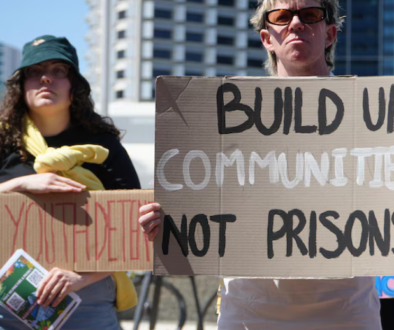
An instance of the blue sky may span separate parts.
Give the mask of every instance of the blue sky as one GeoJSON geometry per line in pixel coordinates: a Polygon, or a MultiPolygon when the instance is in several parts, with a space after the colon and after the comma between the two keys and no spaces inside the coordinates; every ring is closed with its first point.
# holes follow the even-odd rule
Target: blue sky
{"type": "Polygon", "coordinates": [[[0,0],[0,42],[22,49],[23,45],[41,35],[48,34],[67,37],[70,42],[76,47],[80,63],[81,72],[85,72],[86,68],[84,57],[87,51],[87,44],[84,38],[88,30],[88,26],[85,20],[89,8],[84,0],[0,0]]]}

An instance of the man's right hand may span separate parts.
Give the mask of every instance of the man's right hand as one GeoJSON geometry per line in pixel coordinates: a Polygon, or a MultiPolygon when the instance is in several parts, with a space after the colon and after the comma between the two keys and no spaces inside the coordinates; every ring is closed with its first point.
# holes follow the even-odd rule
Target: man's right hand
{"type": "Polygon", "coordinates": [[[160,215],[160,210],[161,206],[157,203],[152,203],[141,206],[139,210],[140,214],[139,221],[141,227],[144,233],[147,234],[149,241],[153,241],[159,231],[159,226],[161,222],[160,215]]]}

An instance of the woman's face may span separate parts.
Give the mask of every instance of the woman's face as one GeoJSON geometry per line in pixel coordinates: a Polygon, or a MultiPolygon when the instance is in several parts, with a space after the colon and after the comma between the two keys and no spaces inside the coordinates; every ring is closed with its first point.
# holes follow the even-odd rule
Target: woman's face
{"type": "Polygon", "coordinates": [[[67,111],[68,113],[71,102],[70,94],[71,84],[68,78],[69,65],[59,60],[48,60],[24,69],[24,95],[25,101],[30,111],[34,112],[37,115],[52,115],[67,111]]]}

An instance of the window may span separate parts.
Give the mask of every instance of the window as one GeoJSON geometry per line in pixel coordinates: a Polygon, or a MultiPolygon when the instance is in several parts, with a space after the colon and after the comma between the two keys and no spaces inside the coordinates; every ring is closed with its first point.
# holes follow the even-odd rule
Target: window
{"type": "Polygon", "coordinates": [[[126,18],[126,12],[124,9],[123,11],[119,11],[118,14],[118,19],[122,19],[126,18]]]}
{"type": "Polygon", "coordinates": [[[217,36],[217,44],[224,45],[233,45],[234,43],[234,38],[232,37],[222,36],[218,35],[220,36],[217,36]]]}
{"type": "Polygon", "coordinates": [[[256,9],[258,5],[257,0],[249,0],[248,4],[250,9],[256,9]]]}
{"type": "Polygon", "coordinates": [[[185,59],[187,61],[197,62],[201,62],[203,61],[203,57],[202,53],[194,52],[186,52],[185,59]]]}
{"type": "Polygon", "coordinates": [[[120,31],[118,31],[118,39],[122,39],[126,37],[126,31],[122,30],[120,31]]]}
{"type": "Polygon", "coordinates": [[[224,71],[218,71],[216,74],[216,76],[220,77],[221,76],[233,76],[234,74],[234,72],[224,71]]]}
{"type": "Polygon", "coordinates": [[[234,0],[218,0],[218,5],[225,6],[234,6],[234,0]]]}
{"type": "Polygon", "coordinates": [[[186,70],[185,72],[185,76],[201,76],[203,75],[202,72],[198,71],[190,70],[186,70]]]}
{"type": "Polygon", "coordinates": [[[218,15],[217,21],[218,25],[220,25],[233,26],[234,24],[234,19],[233,17],[219,16],[218,15]]]}
{"type": "Polygon", "coordinates": [[[392,60],[385,60],[383,63],[383,75],[393,75],[394,73],[394,61],[392,60]]]}
{"type": "Polygon", "coordinates": [[[171,51],[169,50],[163,49],[159,49],[155,48],[153,52],[153,57],[155,58],[170,59],[171,57],[171,51]]]}
{"type": "Polygon", "coordinates": [[[359,76],[377,76],[378,74],[378,61],[361,61],[353,60],[351,63],[351,67],[352,75],[354,71],[354,73],[359,76]]]}
{"type": "Polygon", "coordinates": [[[153,77],[168,75],[172,74],[171,73],[170,70],[165,69],[161,69],[155,68],[153,70],[153,77]]]}
{"type": "Polygon", "coordinates": [[[125,71],[123,70],[118,70],[116,73],[116,78],[119,79],[124,78],[125,76],[125,71]]]}
{"type": "Polygon", "coordinates": [[[222,55],[217,55],[217,64],[221,64],[232,65],[233,63],[233,58],[232,56],[222,55]]]}
{"type": "Polygon", "coordinates": [[[117,58],[120,59],[125,58],[125,50],[121,50],[117,52],[117,58]]]}
{"type": "Polygon", "coordinates": [[[121,99],[124,98],[124,91],[122,90],[118,91],[116,91],[116,97],[117,99],[121,99]]]}
{"type": "Polygon", "coordinates": [[[190,22],[194,22],[201,23],[203,22],[204,18],[203,14],[194,12],[187,12],[186,17],[186,21],[190,22]]]}
{"type": "Polygon", "coordinates": [[[154,32],[154,36],[155,38],[170,39],[172,38],[172,31],[170,30],[159,29],[155,29],[154,32]]]}
{"type": "Polygon", "coordinates": [[[253,39],[248,39],[248,47],[251,48],[260,48],[262,47],[262,43],[261,40],[253,39]]]}
{"type": "Polygon", "coordinates": [[[202,33],[192,32],[186,32],[186,41],[193,42],[202,42],[203,40],[203,35],[202,33]]]}
{"type": "Polygon", "coordinates": [[[248,67],[252,67],[261,68],[262,66],[262,60],[260,59],[248,58],[247,63],[248,67]]]}
{"type": "Polygon", "coordinates": [[[171,19],[172,17],[172,12],[171,10],[163,9],[155,9],[154,17],[156,18],[171,19]]]}

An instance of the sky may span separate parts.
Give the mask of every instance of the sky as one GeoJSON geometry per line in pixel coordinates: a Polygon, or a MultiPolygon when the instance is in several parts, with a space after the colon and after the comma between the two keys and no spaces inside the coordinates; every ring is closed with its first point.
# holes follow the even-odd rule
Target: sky
{"type": "Polygon", "coordinates": [[[26,42],[31,41],[42,35],[49,34],[57,36],[65,36],[74,46],[77,50],[80,63],[80,69],[83,74],[86,70],[86,62],[84,58],[87,52],[87,43],[84,38],[88,31],[88,25],[85,20],[89,7],[84,0],[0,0],[0,42],[4,43],[22,50],[23,46],[26,42]]]}

